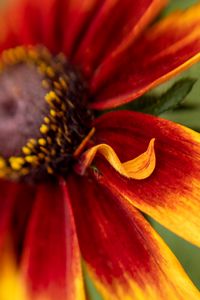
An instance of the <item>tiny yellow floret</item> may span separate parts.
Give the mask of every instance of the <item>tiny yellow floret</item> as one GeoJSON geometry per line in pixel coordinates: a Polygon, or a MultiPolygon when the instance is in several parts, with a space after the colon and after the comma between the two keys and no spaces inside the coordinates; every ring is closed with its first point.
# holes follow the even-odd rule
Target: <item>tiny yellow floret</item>
{"type": "Polygon", "coordinates": [[[40,138],[38,141],[39,145],[44,146],[46,145],[46,140],[44,138],[40,138]]]}
{"type": "Polygon", "coordinates": [[[31,150],[27,147],[25,145],[22,149],[22,152],[26,155],[30,155],[31,154],[31,150]]]}
{"type": "Polygon", "coordinates": [[[57,116],[56,115],[56,111],[52,109],[50,111],[50,115],[53,117],[57,116]]]}
{"type": "Polygon", "coordinates": [[[49,129],[47,125],[43,124],[42,124],[40,128],[40,132],[43,134],[46,134],[47,133],[49,129]]]}
{"type": "Polygon", "coordinates": [[[10,157],[9,161],[12,169],[15,170],[20,170],[22,166],[24,163],[24,159],[20,157],[10,157]]]}
{"type": "Polygon", "coordinates": [[[26,156],[25,159],[27,162],[32,164],[33,163],[37,163],[38,161],[38,160],[37,156],[33,155],[31,156],[26,156]]]}

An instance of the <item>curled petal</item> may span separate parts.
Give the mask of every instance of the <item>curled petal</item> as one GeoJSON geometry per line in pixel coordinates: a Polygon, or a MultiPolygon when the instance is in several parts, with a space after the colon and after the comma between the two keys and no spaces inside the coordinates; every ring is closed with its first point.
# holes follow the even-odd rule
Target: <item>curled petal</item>
{"type": "Polygon", "coordinates": [[[107,114],[96,120],[96,125],[95,142],[100,143],[104,141],[114,148],[120,158],[127,160],[141,152],[146,146],[146,141],[155,136],[156,142],[155,146],[156,156],[156,167],[152,175],[145,180],[139,181],[127,179],[121,176],[104,160],[99,157],[95,162],[97,168],[100,172],[98,178],[105,186],[118,193],[140,210],[148,214],[163,225],[182,237],[195,244],[200,246],[200,219],[199,215],[200,205],[200,134],[182,126],[160,118],[134,112],[122,111],[107,114]]]}
{"type": "Polygon", "coordinates": [[[86,168],[90,166],[95,157],[97,153],[101,154],[109,163],[113,168],[123,176],[127,178],[136,179],[138,180],[147,178],[151,175],[155,168],[156,162],[156,158],[154,150],[154,145],[155,139],[151,139],[151,140],[147,149],[144,153],[133,159],[125,162],[121,163],[118,157],[113,148],[106,144],[100,144],[93,147],[86,151],[81,158],[79,162],[78,166],[76,166],[76,171],[80,174],[84,174],[86,168]]]}

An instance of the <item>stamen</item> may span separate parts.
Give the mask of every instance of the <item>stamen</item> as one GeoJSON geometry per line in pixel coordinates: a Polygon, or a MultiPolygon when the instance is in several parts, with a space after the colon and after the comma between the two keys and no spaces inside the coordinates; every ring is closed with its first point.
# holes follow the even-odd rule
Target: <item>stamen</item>
{"type": "Polygon", "coordinates": [[[88,134],[90,130],[91,112],[87,110],[86,105],[87,91],[85,83],[80,74],[70,65],[65,57],[61,55],[54,57],[48,52],[46,48],[37,46],[39,47],[19,47],[4,51],[0,58],[0,85],[7,86],[7,90],[1,89],[0,96],[0,113],[3,121],[0,124],[0,135],[1,141],[4,137],[4,141],[0,147],[0,177],[4,177],[12,179],[17,179],[25,176],[28,180],[45,178],[47,174],[66,174],[73,161],[73,154],[76,149],[88,134]],[[9,141],[5,138],[13,132],[12,138],[9,141]],[[19,106],[24,109],[19,110],[19,106]]]}

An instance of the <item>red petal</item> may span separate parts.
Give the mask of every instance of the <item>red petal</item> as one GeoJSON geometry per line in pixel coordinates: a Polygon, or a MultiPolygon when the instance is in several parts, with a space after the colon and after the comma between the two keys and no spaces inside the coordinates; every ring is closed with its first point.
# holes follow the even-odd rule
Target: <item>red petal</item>
{"type": "Polygon", "coordinates": [[[155,25],[146,32],[136,43],[121,53],[114,59],[100,66],[93,79],[92,86],[93,92],[97,93],[97,101],[92,106],[93,108],[104,109],[120,105],[133,100],[146,92],[151,88],[170,78],[170,77],[187,68],[200,59],[200,6],[199,4],[184,12],[178,12],[173,14],[155,25]]]}
{"type": "Polygon", "coordinates": [[[1,52],[5,49],[9,48],[14,47],[19,44],[19,40],[14,28],[13,28],[12,24],[14,23],[10,22],[10,15],[12,15],[12,11],[9,6],[9,9],[0,11],[0,52],[1,52]]]}
{"type": "Polygon", "coordinates": [[[159,300],[164,299],[198,299],[199,294],[190,282],[175,258],[163,242],[145,220],[143,216],[126,201],[121,201],[120,198],[113,195],[102,186],[98,184],[90,177],[77,177],[69,178],[68,185],[74,212],[81,251],[89,271],[89,273],[97,288],[101,294],[103,299],[113,300],[120,299],[134,300],[149,299],[159,300]]]}
{"type": "Polygon", "coordinates": [[[100,8],[102,4],[102,0],[68,0],[66,6],[66,14],[64,19],[63,17],[63,23],[62,25],[65,30],[64,30],[63,44],[62,48],[64,52],[67,56],[73,55],[76,47],[79,42],[84,35],[93,20],[93,19],[100,8]]]}
{"type": "Polygon", "coordinates": [[[24,248],[24,257],[22,263],[22,267],[29,290],[31,299],[43,299],[54,300],[56,299],[81,300],[85,299],[82,278],[80,262],[80,255],[71,208],[65,183],[62,180],[58,186],[54,183],[39,186],[37,197],[27,234],[27,238],[24,248]]]}
{"type": "Polygon", "coordinates": [[[41,43],[49,48],[50,50],[55,51],[58,41],[55,34],[56,26],[55,16],[57,12],[60,1],[52,0],[43,0],[42,2],[39,0],[31,1],[25,0],[21,0],[13,9],[10,14],[10,21],[18,34],[20,36],[21,44],[37,44],[41,43]]]}
{"type": "Polygon", "coordinates": [[[26,201],[27,203],[27,195],[29,195],[32,190],[28,187],[22,184],[13,183],[1,180],[0,181],[0,249],[4,242],[4,238],[6,238],[12,234],[11,238],[14,243],[16,239],[19,245],[22,237],[18,234],[18,230],[20,226],[20,222],[24,222],[22,218],[18,219],[19,216],[22,217],[25,215],[24,207],[22,205],[26,201]],[[15,207],[19,207],[19,204],[21,209],[18,214],[15,207]],[[11,230],[14,229],[14,233],[13,230],[11,230]]]}
{"type": "Polygon", "coordinates": [[[13,209],[14,203],[16,199],[17,190],[17,186],[15,184],[11,184],[5,181],[0,180],[0,249],[4,241],[5,236],[8,232],[11,218],[13,209]]]}
{"type": "Polygon", "coordinates": [[[42,0],[44,1],[37,0],[33,1],[25,0],[20,0],[15,3],[4,12],[5,16],[4,31],[7,31],[11,41],[13,45],[9,45],[5,48],[13,47],[17,45],[28,44],[42,44],[49,48],[53,52],[60,52],[62,43],[63,32],[60,32],[61,26],[61,12],[63,12],[63,6],[66,1],[48,0],[42,0]]]}
{"type": "Polygon", "coordinates": [[[86,74],[90,74],[98,65],[104,56],[109,61],[113,57],[122,52],[122,50],[127,48],[141,31],[152,19],[164,5],[167,1],[163,0],[140,0],[139,5],[137,1],[127,0],[119,1],[121,0],[106,0],[95,16],[94,19],[84,37],[75,56],[75,62],[81,65],[82,69],[86,74]]]}
{"type": "Polygon", "coordinates": [[[100,118],[96,122],[96,143],[108,143],[116,152],[121,161],[126,161],[144,151],[150,139],[155,137],[155,144],[156,166],[152,175],[144,180],[128,180],[117,173],[103,160],[98,159],[95,164],[103,176],[99,177],[103,183],[111,189],[121,194],[136,207],[150,215],[162,224],[179,235],[195,244],[200,245],[200,219],[199,215],[200,203],[200,134],[175,123],[148,115],[125,111],[107,114],[100,118]]]}
{"type": "Polygon", "coordinates": [[[10,232],[12,239],[12,246],[17,260],[18,262],[21,258],[25,234],[26,234],[27,226],[32,209],[34,202],[35,198],[36,190],[35,186],[23,184],[17,185],[19,185],[18,190],[19,190],[16,196],[16,197],[13,209],[12,216],[10,223],[11,229],[10,227],[10,232]]]}

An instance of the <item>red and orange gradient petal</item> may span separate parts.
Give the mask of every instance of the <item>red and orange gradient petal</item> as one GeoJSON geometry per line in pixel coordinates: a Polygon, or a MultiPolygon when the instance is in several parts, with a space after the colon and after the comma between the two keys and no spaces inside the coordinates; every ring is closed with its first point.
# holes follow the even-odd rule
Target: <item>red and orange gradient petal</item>
{"type": "Polygon", "coordinates": [[[198,292],[189,280],[176,259],[164,243],[159,237],[140,213],[129,203],[117,195],[112,194],[109,190],[97,183],[95,179],[88,175],[88,177],[70,177],[67,183],[74,213],[81,252],[83,256],[89,274],[102,298],[112,300],[124,299],[129,300],[161,300],[165,299],[180,300],[191,299],[196,300],[200,296],[198,292]]]}
{"type": "Polygon", "coordinates": [[[96,109],[105,109],[118,106],[133,100],[146,92],[150,89],[167,80],[171,77],[191,66],[191,65],[200,60],[200,4],[198,4],[185,11],[172,14],[149,29],[130,47],[118,55],[115,59],[102,63],[97,70],[92,80],[92,89],[93,93],[97,94],[96,98],[91,106],[96,109]]]}
{"type": "Polygon", "coordinates": [[[63,300],[67,299],[70,300],[85,300],[85,294],[83,284],[82,276],[80,255],[73,217],[69,200],[68,194],[65,183],[62,179],[59,185],[49,184],[39,185],[36,198],[27,232],[21,266],[21,271],[23,280],[27,289],[28,299],[41,300],[39,299],[52,300],[58,299],[63,300]]]}
{"type": "Polygon", "coordinates": [[[25,293],[25,287],[19,272],[18,265],[20,258],[20,253],[23,242],[24,234],[25,229],[26,231],[26,222],[29,211],[31,207],[32,200],[34,199],[34,189],[31,187],[24,184],[13,183],[1,180],[0,183],[0,299],[4,300],[12,300],[14,299],[27,300],[25,293]]]}
{"type": "Polygon", "coordinates": [[[111,146],[116,152],[121,161],[126,161],[142,153],[146,148],[150,139],[154,137],[156,141],[155,146],[156,166],[152,175],[143,180],[135,180],[127,179],[115,171],[105,160],[100,157],[96,158],[94,164],[99,171],[98,178],[99,181],[113,191],[120,194],[123,199],[129,202],[142,211],[148,214],[172,231],[196,245],[200,246],[200,223],[199,219],[200,199],[200,134],[182,126],[160,118],[138,113],[125,111],[108,113],[96,120],[96,131],[95,135],[97,144],[103,141],[111,146]]]}

